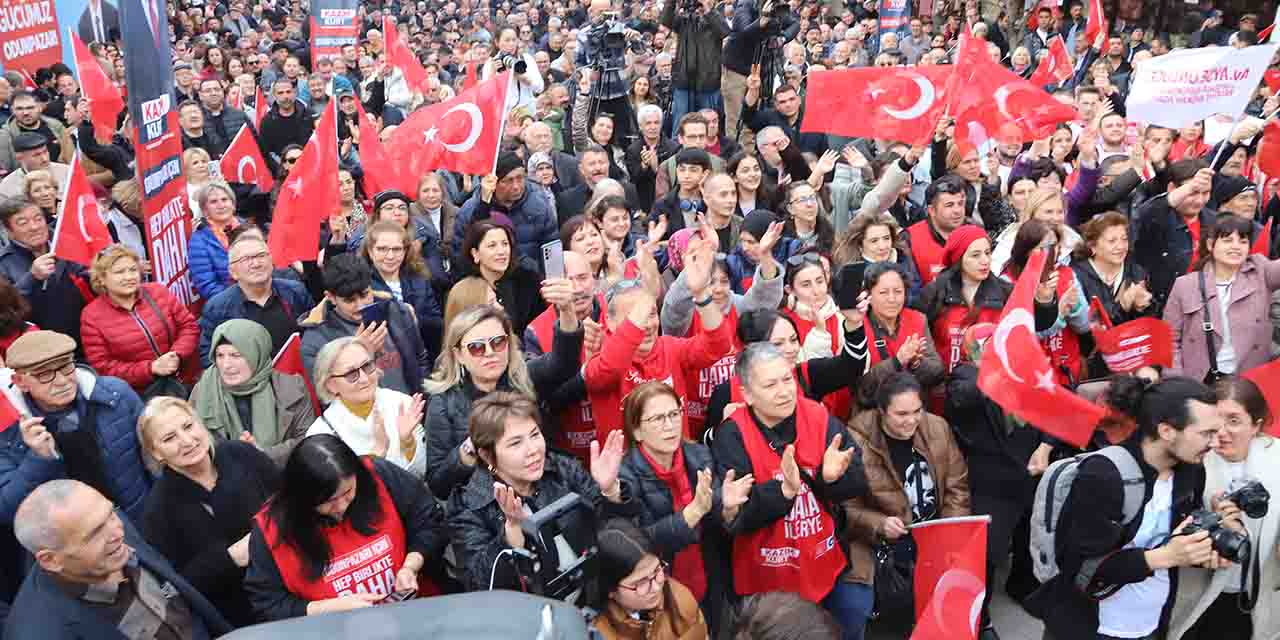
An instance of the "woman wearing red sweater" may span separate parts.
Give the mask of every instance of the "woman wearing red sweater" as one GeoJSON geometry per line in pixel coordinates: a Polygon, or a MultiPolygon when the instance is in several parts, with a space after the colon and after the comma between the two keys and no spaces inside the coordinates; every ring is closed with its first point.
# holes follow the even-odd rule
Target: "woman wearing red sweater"
{"type": "Polygon", "coordinates": [[[195,319],[183,304],[161,284],[141,282],[141,261],[138,255],[121,245],[112,245],[96,255],[91,270],[91,284],[98,297],[85,308],[81,317],[81,334],[86,360],[99,374],[121,378],[140,393],[160,376],[181,375],[183,364],[194,364],[200,331],[195,319]]]}

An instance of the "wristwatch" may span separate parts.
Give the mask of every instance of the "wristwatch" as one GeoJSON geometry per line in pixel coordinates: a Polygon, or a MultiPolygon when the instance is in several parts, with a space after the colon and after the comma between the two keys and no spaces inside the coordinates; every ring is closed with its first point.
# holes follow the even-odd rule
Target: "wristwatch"
{"type": "Polygon", "coordinates": [[[709,294],[702,300],[694,300],[694,304],[698,307],[704,307],[712,303],[713,297],[709,294]]]}

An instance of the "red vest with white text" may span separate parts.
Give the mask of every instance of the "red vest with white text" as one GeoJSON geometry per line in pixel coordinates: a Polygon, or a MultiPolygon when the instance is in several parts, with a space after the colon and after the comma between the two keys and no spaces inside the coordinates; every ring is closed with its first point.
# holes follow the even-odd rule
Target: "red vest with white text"
{"type": "MultiPolygon", "coordinates": [[[[846,387],[833,392],[823,397],[821,402],[833,416],[842,421],[847,421],[851,415],[852,405],[852,399],[849,391],[846,387]]],[[[831,338],[831,351],[833,356],[839,356],[843,345],[843,314],[836,313],[825,320],[825,328],[831,338]]],[[[803,346],[809,332],[815,328],[815,323],[802,317],[792,309],[786,308],[781,311],[792,319],[796,327],[798,340],[803,346]]],[[[805,383],[811,386],[806,367],[802,367],[801,372],[805,377],[805,383]]]]}
{"type": "Polygon", "coordinates": [[[927,220],[922,220],[908,227],[907,232],[910,237],[911,253],[915,261],[922,282],[921,286],[925,286],[932,282],[944,268],[944,246],[937,242],[927,220]]]}
{"type": "MultiPolygon", "coordinates": [[[[687,370],[685,374],[686,386],[685,411],[690,437],[696,441],[701,441],[705,428],[706,412],[711,394],[716,387],[732,377],[737,357],[743,347],[735,332],[732,350],[711,366],[698,370],[687,370]]],[[[688,331],[685,337],[692,337],[702,331],[700,314],[695,313],[688,331]]],[[[738,321],[738,312],[731,304],[728,312],[722,321],[736,328],[738,321]]]]}

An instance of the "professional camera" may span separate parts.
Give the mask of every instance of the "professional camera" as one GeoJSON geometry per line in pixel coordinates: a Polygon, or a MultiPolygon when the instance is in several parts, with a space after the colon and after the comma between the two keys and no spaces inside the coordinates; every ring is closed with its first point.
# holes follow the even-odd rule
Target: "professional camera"
{"type": "Polygon", "coordinates": [[[788,16],[791,12],[791,6],[785,2],[776,2],[773,6],[769,16],[772,20],[779,21],[788,16]]]}
{"type": "Polygon", "coordinates": [[[502,55],[498,61],[502,69],[512,69],[517,74],[524,74],[527,70],[527,63],[520,57],[512,55],[502,55]]]}
{"type": "Polygon", "coordinates": [[[530,593],[573,603],[577,603],[594,583],[598,550],[595,536],[596,526],[594,511],[575,493],[569,493],[526,518],[521,525],[529,548],[514,550],[517,570],[530,593]]]}
{"type": "Polygon", "coordinates": [[[1203,509],[1191,513],[1191,521],[1182,530],[1179,535],[1190,535],[1203,531],[1207,531],[1215,551],[1225,559],[1239,564],[1243,560],[1248,558],[1251,548],[1248,536],[1225,527],[1220,516],[1212,511],[1203,509]]]}
{"type": "Polygon", "coordinates": [[[628,41],[626,34],[626,26],[620,19],[612,18],[598,23],[592,26],[588,36],[589,43],[598,54],[609,60],[621,60],[623,56],[623,49],[628,49],[634,53],[643,53],[645,46],[639,39],[628,41]]]}
{"type": "Polygon", "coordinates": [[[1266,488],[1259,481],[1251,480],[1245,484],[1223,496],[1222,500],[1230,500],[1249,517],[1253,519],[1261,519],[1267,515],[1270,495],[1266,488]]]}

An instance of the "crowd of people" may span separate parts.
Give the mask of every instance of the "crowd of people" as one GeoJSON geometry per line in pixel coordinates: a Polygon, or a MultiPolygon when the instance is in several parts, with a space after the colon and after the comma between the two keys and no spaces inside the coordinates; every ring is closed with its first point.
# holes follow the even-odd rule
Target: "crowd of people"
{"type": "MultiPolygon", "coordinates": [[[[1186,9],[1194,28],[1170,34],[1124,19],[1088,39],[1086,6],[1027,4],[1034,27],[979,0],[945,1],[882,34],[874,2],[668,0],[664,2],[441,0],[359,3],[357,42],[328,57],[310,51],[309,3],[274,0],[166,1],[191,235],[186,251],[196,306],[154,280],[132,125],[122,113],[112,140],[97,139],[90,103],[65,65],[0,75],[0,368],[12,416],[0,437],[0,594],[7,638],[209,638],[249,625],[472,590],[540,590],[530,556],[567,568],[592,540],[589,576],[571,595],[605,638],[908,638],[915,622],[913,525],[960,516],[988,516],[984,597],[972,607],[980,640],[1000,638],[990,600],[999,588],[1043,623],[1045,638],[1260,639],[1280,635],[1279,511],[1260,510],[1242,486],[1280,491],[1272,411],[1248,373],[1280,357],[1280,196],[1258,161],[1259,142],[1280,101],[1264,82],[1229,131],[1210,121],[1175,129],[1128,120],[1125,105],[1135,66],[1185,48],[1257,46],[1258,14],[1225,16],[1208,0],[1186,9]],[[928,142],[864,139],[801,130],[811,74],[840,69],[950,64],[962,34],[984,41],[993,58],[1027,78],[1061,38],[1075,74],[1044,89],[1079,114],[1044,139],[967,144],[944,115],[928,142]],[[387,140],[408,116],[508,70],[513,71],[494,173],[472,176],[441,169],[417,177],[416,192],[371,191],[360,153],[363,117],[387,140]],[[1019,278],[1048,254],[1035,288],[1034,328],[1057,385],[1107,409],[1083,451],[1003,409],[979,385],[982,356],[1019,278]],[[337,101],[338,196],[322,225],[315,258],[277,269],[269,241],[277,194],[221,177],[217,162],[246,128],[282,185],[330,101],[337,101]],[[50,245],[74,157],[84,168],[114,242],[85,266],[54,255],[50,245]],[[1038,491],[1068,465],[1075,469],[1051,519],[1050,552],[1035,553],[1038,491]],[[385,15],[429,77],[418,87],[389,59],[385,15]],[[578,498],[551,545],[536,514],[578,498]],[[1117,332],[1135,325],[1160,347],[1134,356],[1117,332]],[[297,348],[302,373],[277,368],[277,354],[297,348]],[[1232,534],[1250,541],[1243,555],[1221,543],[1232,534]]],[[[82,34],[107,76],[127,91],[119,29],[93,22],[82,34]]]]}

